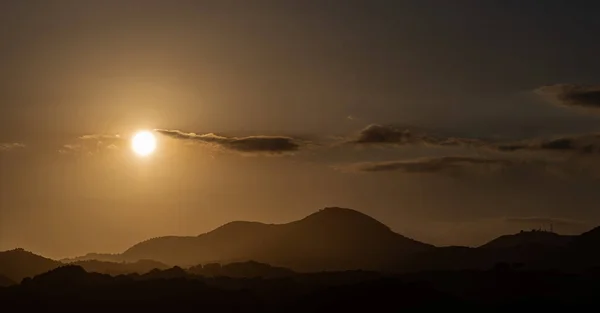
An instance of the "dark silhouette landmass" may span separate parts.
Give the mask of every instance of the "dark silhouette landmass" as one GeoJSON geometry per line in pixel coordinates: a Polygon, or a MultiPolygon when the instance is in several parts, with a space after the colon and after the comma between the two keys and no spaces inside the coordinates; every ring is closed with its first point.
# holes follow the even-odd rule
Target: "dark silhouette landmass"
{"type": "Polygon", "coordinates": [[[200,236],[186,237],[169,236],[151,239],[135,245],[121,254],[87,255],[79,260],[98,257],[116,262],[134,262],[145,259],[152,259],[171,266],[180,266],[184,268],[200,264],[215,263],[225,264],[239,262],[255,261],[302,272],[352,270],[368,270],[390,272],[410,272],[426,270],[448,270],[487,269],[499,262],[515,263],[530,269],[581,269],[596,265],[600,259],[594,249],[600,231],[593,231],[577,236],[566,236],[547,231],[533,230],[499,237],[479,247],[437,247],[411,239],[391,231],[387,226],[364,214],[350,209],[338,208],[325,208],[298,221],[276,225],[253,222],[232,222],[200,236]]]}
{"type": "Polygon", "coordinates": [[[117,262],[126,261],[130,262],[145,259],[152,259],[166,264],[187,267],[199,264],[212,263],[226,263],[254,261],[292,269],[298,271],[343,270],[361,269],[380,270],[388,268],[407,255],[434,248],[431,245],[419,242],[396,233],[380,222],[360,212],[348,209],[331,207],[321,210],[298,221],[278,225],[253,222],[231,222],[212,231],[195,237],[177,237],[173,236],[154,238],[135,245],[120,255],[115,255],[112,260],[117,262]]]}
{"type": "Polygon", "coordinates": [[[163,270],[176,265],[184,269],[192,269],[194,273],[208,276],[223,275],[233,277],[246,277],[257,274],[262,277],[266,275],[283,276],[292,272],[305,272],[361,270],[397,273],[438,270],[486,270],[502,262],[533,270],[546,270],[581,271],[600,265],[600,254],[597,249],[600,244],[600,227],[577,236],[566,236],[546,231],[534,230],[501,236],[479,247],[438,247],[413,240],[392,231],[385,225],[362,213],[353,210],[340,208],[325,208],[298,221],[286,224],[271,225],[254,222],[233,222],[196,237],[161,237],[148,240],[135,245],[121,254],[89,254],[83,257],[60,261],[51,260],[20,249],[0,253],[0,273],[15,282],[47,271],[67,263],[81,266],[88,271],[114,275],[134,273],[143,274],[155,269],[163,270]]]}
{"type": "Polygon", "coordinates": [[[298,221],[280,225],[270,225],[253,222],[233,222],[198,237],[160,237],[143,242],[120,254],[89,254],[84,257],[58,261],[52,260],[21,249],[0,252],[0,302],[3,307],[58,312],[196,312],[200,311],[231,312],[323,312],[356,311],[398,311],[405,309],[423,309],[506,310],[518,307],[570,310],[595,304],[595,291],[600,285],[600,227],[577,236],[565,236],[550,232],[536,230],[501,236],[479,247],[437,247],[416,241],[392,232],[388,227],[366,215],[349,209],[327,208],[298,221]]]}
{"type": "Polygon", "coordinates": [[[3,307],[50,312],[129,312],[133,310],[147,312],[336,312],[344,311],[359,312],[398,311],[412,309],[451,309],[501,311],[518,308],[535,309],[555,309],[568,310],[579,309],[596,303],[596,291],[600,284],[600,272],[593,271],[577,274],[562,273],[558,271],[531,271],[499,265],[487,270],[457,271],[436,271],[397,275],[363,271],[352,271],[313,273],[296,273],[290,276],[277,278],[247,278],[209,277],[193,274],[178,267],[162,270],[155,270],[145,274],[133,274],[113,276],[86,272],[81,266],[67,265],[25,280],[21,284],[0,289],[0,301],[3,307]]]}

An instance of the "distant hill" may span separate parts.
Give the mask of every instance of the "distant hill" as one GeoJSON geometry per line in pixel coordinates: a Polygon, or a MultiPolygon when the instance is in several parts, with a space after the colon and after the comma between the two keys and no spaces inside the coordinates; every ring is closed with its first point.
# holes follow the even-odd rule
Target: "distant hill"
{"type": "Polygon", "coordinates": [[[343,208],[325,208],[298,221],[285,224],[271,225],[254,222],[232,222],[205,234],[195,237],[160,237],[136,244],[118,257],[130,261],[145,259],[151,259],[168,264],[186,267],[198,264],[243,262],[251,260],[300,271],[339,270],[362,269],[374,270],[387,268],[397,260],[411,254],[433,249],[433,246],[416,241],[395,233],[382,223],[360,212],[343,208]]]}
{"type": "Polygon", "coordinates": [[[562,235],[552,232],[532,230],[534,231],[522,231],[519,233],[511,235],[507,235],[501,236],[481,246],[481,248],[492,249],[499,249],[514,248],[520,246],[525,246],[538,245],[552,247],[563,247],[569,244],[576,236],[572,236],[562,235]]]}
{"type": "Polygon", "coordinates": [[[63,264],[61,262],[46,258],[24,250],[25,249],[15,249],[12,250],[0,252],[0,274],[15,282],[21,282],[22,279],[26,277],[31,277],[48,271],[57,268],[63,264]]]}
{"type": "Polygon", "coordinates": [[[520,267],[544,269],[562,267],[559,263],[551,260],[566,260],[569,255],[559,255],[579,236],[568,236],[550,232],[533,230],[535,231],[524,231],[514,234],[501,236],[477,248],[465,247],[441,247],[411,256],[397,264],[398,270],[402,272],[436,270],[484,270],[492,268],[500,263],[505,263],[520,267]]]}
{"type": "Polygon", "coordinates": [[[144,274],[156,269],[163,270],[169,268],[169,266],[159,262],[151,260],[142,260],[130,263],[121,263],[91,260],[84,261],[77,261],[68,264],[80,266],[88,272],[92,272],[106,274],[113,276],[135,273],[144,274]]]}
{"type": "Polygon", "coordinates": [[[94,253],[85,254],[87,255],[71,258],[67,258],[60,260],[61,262],[66,263],[72,263],[80,261],[87,261],[91,260],[107,262],[121,262],[123,261],[119,254],[94,253]]]}

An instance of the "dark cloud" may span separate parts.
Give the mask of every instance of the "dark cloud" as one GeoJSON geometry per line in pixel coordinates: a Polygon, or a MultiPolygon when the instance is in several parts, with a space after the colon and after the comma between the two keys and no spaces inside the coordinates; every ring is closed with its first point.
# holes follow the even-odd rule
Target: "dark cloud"
{"type": "Polygon", "coordinates": [[[349,143],[360,144],[383,144],[406,145],[420,145],[443,146],[480,146],[485,144],[482,140],[471,138],[456,137],[431,135],[421,130],[408,127],[386,126],[382,125],[372,124],[361,130],[357,137],[350,140],[349,143]]]}
{"type": "Polygon", "coordinates": [[[16,149],[20,149],[25,148],[25,144],[21,143],[0,143],[0,151],[8,151],[16,149]]]}
{"type": "Polygon", "coordinates": [[[438,157],[422,158],[406,160],[402,160],[378,162],[371,162],[357,163],[346,166],[340,169],[361,172],[373,172],[402,171],[408,173],[435,173],[444,172],[449,170],[464,169],[480,166],[497,167],[506,167],[514,164],[514,161],[510,160],[463,156],[447,156],[443,157],[438,157]]]}
{"type": "Polygon", "coordinates": [[[564,84],[558,84],[554,85],[544,86],[535,90],[536,93],[562,105],[567,106],[571,106],[591,108],[600,108],[600,85],[586,85],[564,84]]]}
{"type": "Polygon", "coordinates": [[[519,224],[538,227],[548,227],[549,225],[558,226],[581,226],[587,224],[581,221],[560,218],[538,217],[509,217],[505,219],[505,222],[513,224],[519,224]]]}
{"type": "Polygon", "coordinates": [[[537,139],[518,142],[499,144],[491,144],[487,146],[499,151],[508,152],[523,150],[549,152],[557,152],[561,153],[568,152],[572,152],[578,154],[591,154],[600,153],[600,134],[593,133],[591,134],[585,134],[559,137],[550,139],[537,139]]]}
{"type": "Polygon", "coordinates": [[[226,149],[242,153],[263,154],[271,154],[275,155],[293,152],[300,149],[300,145],[299,141],[291,137],[279,136],[258,136],[236,137],[229,137],[221,136],[211,133],[203,134],[187,133],[177,130],[154,129],[156,132],[177,139],[186,140],[215,145],[226,149]]]}
{"type": "Polygon", "coordinates": [[[358,144],[379,144],[402,145],[420,145],[442,147],[447,146],[468,147],[488,151],[512,152],[521,151],[533,151],[551,153],[561,153],[590,154],[600,153],[600,133],[594,133],[570,135],[552,138],[539,138],[527,139],[520,141],[506,141],[495,139],[485,139],[430,135],[426,132],[418,129],[389,126],[385,126],[373,124],[361,130],[357,137],[347,142],[358,144]]]}

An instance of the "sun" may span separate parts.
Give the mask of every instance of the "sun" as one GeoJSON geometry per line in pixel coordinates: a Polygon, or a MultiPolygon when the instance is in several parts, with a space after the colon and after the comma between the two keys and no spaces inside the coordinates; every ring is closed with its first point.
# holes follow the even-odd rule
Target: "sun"
{"type": "Polygon", "coordinates": [[[132,138],[131,143],[132,150],[139,156],[147,156],[153,153],[156,148],[156,138],[151,132],[147,131],[140,131],[135,134],[132,138]]]}

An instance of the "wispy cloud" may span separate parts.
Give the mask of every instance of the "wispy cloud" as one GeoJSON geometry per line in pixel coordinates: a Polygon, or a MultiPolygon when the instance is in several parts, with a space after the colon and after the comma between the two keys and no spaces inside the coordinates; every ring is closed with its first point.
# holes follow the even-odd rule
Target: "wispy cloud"
{"type": "Polygon", "coordinates": [[[79,137],[79,139],[86,140],[120,140],[121,138],[122,137],[118,134],[89,134],[87,135],[83,135],[79,137]]]}
{"type": "Polygon", "coordinates": [[[77,138],[77,140],[71,143],[65,144],[58,150],[59,153],[64,154],[77,154],[94,155],[106,150],[119,150],[125,141],[119,134],[86,134],[88,135],[83,135],[77,138]]]}
{"type": "Polygon", "coordinates": [[[446,172],[450,170],[463,170],[483,166],[491,170],[513,165],[516,162],[512,160],[487,158],[464,156],[446,156],[442,157],[426,157],[413,159],[376,162],[364,162],[349,164],[337,168],[344,171],[359,172],[378,172],[401,171],[407,173],[437,173],[446,172]]]}
{"type": "Polygon", "coordinates": [[[155,129],[154,131],[166,136],[176,139],[208,144],[225,149],[242,153],[258,154],[277,155],[298,151],[303,143],[299,140],[291,137],[283,136],[258,136],[236,137],[228,137],[217,135],[213,133],[202,134],[188,133],[177,130],[155,129]]]}
{"type": "Polygon", "coordinates": [[[407,145],[451,146],[468,146],[479,147],[486,143],[480,139],[459,137],[432,135],[422,130],[415,129],[408,127],[402,127],[385,125],[371,124],[360,131],[357,136],[347,141],[347,143],[363,145],[372,144],[407,145]]]}
{"type": "Polygon", "coordinates": [[[26,147],[26,145],[22,143],[18,143],[17,142],[13,143],[0,143],[0,151],[9,151],[17,149],[21,149],[26,147]]]}
{"type": "Polygon", "coordinates": [[[564,136],[548,139],[531,139],[518,142],[514,142],[495,144],[489,144],[488,147],[503,152],[513,152],[522,150],[542,152],[563,153],[573,153],[581,155],[584,155],[600,153],[600,134],[596,133],[591,133],[589,134],[584,134],[564,136]]]}

